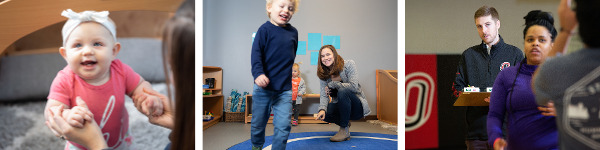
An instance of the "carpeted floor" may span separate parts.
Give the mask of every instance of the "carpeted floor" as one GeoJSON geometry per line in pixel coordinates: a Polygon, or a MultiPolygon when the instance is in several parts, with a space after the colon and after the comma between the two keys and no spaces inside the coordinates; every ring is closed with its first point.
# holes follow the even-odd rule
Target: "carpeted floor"
{"type": "MultiPolygon", "coordinates": [[[[330,142],[329,139],[337,132],[304,132],[300,133],[292,133],[289,135],[288,142],[285,149],[294,150],[324,149],[329,150],[344,150],[348,149],[355,150],[393,150],[397,149],[398,144],[397,135],[374,133],[355,132],[351,132],[351,139],[347,141],[339,142],[330,142]]],[[[243,150],[248,149],[252,146],[250,140],[248,140],[231,147],[227,150],[243,150]]],[[[264,150],[270,150],[272,147],[272,136],[267,136],[265,139],[264,150]]]]}
{"type": "MultiPolygon", "coordinates": [[[[43,110],[47,102],[44,100],[30,102],[6,104],[0,103],[0,149],[13,150],[55,149],[63,149],[65,142],[54,136],[44,123],[43,110]]],[[[129,114],[130,124],[129,128],[133,136],[133,145],[135,149],[163,149],[169,143],[168,136],[171,130],[158,126],[149,123],[147,118],[134,107],[131,99],[126,96],[126,107],[129,114]]],[[[153,84],[153,88],[161,93],[166,93],[166,88],[165,84],[153,84]]]]}

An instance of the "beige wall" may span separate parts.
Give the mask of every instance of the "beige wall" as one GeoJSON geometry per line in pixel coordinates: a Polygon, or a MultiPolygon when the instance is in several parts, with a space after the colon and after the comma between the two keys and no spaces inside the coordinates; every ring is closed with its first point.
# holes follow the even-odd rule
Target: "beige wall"
{"type": "MultiPolygon", "coordinates": [[[[405,54],[460,54],[467,48],[481,42],[474,24],[473,16],[476,10],[483,5],[487,5],[495,7],[499,13],[500,17],[501,25],[499,32],[505,42],[523,49],[523,36],[522,32],[524,28],[524,17],[529,11],[538,9],[544,11],[550,11],[555,18],[555,24],[559,30],[559,22],[556,9],[560,0],[506,0],[496,1],[486,0],[482,1],[478,0],[454,0],[450,1],[444,0],[407,0],[405,3],[405,16],[406,32],[405,37],[406,45],[405,54]]],[[[571,43],[578,44],[576,41],[571,43]]]]}

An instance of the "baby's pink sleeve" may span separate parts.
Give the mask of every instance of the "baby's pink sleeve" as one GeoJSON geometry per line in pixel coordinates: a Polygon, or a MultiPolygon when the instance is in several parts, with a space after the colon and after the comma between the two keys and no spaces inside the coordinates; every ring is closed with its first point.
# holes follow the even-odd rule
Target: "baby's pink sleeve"
{"type": "MultiPolygon", "coordinates": [[[[125,83],[126,87],[126,93],[132,93],[139,84],[141,76],[134,71],[131,67],[123,63],[119,60],[118,63],[120,63],[122,73],[123,73],[125,80],[123,80],[127,83],[125,83]]],[[[115,61],[117,61],[116,59],[115,61]]]]}
{"type": "Polygon", "coordinates": [[[57,73],[57,75],[51,85],[49,94],[47,98],[47,99],[51,99],[56,100],[63,103],[64,104],[68,105],[70,107],[71,105],[70,100],[70,96],[73,90],[69,87],[72,87],[73,81],[69,74],[67,70],[62,70],[57,73]]]}

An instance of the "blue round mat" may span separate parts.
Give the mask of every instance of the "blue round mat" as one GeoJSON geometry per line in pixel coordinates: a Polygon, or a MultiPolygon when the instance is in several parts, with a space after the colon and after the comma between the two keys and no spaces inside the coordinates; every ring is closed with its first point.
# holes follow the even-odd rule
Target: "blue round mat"
{"type": "MultiPolygon", "coordinates": [[[[398,144],[397,135],[382,134],[376,133],[351,132],[351,139],[347,141],[339,142],[330,142],[329,139],[330,138],[337,133],[335,132],[305,132],[301,133],[290,133],[286,147],[287,150],[318,150],[322,149],[333,150],[344,150],[348,149],[355,150],[370,150],[374,149],[379,150],[393,150],[397,149],[398,144]]],[[[247,140],[243,142],[233,146],[227,150],[247,150],[252,148],[251,140],[247,140]]],[[[266,136],[264,145],[262,150],[271,150],[272,145],[272,136],[266,136]]]]}

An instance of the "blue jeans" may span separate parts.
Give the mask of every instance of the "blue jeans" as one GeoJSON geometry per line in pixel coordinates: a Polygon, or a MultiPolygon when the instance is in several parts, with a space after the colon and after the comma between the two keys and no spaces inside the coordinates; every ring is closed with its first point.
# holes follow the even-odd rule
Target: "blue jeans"
{"type": "Polygon", "coordinates": [[[170,150],[171,148],[171,142],[169,142],[167,146],[166,144],[166,148],[165,146],[164,150],[170,150]]]}
{"type": "Polygon", "coordinates": [[[363,112],[362,104],[360,100],[355,93],[350,90],[345,88],[340,88],[342,89],[338,89],[337,96],[337,103],[329,103],[327,109],[324,121],[331,123],[335,123],[341,127],[347,127],[349,123],[349,120],[356,120],[360,119],[364,117],[363,112]]]}
{"type": "Polygon", "coordinates": [[[292,103],[291,105],[292,90],[282,91],[276,91],[264,89],[255,84],[253,90],[252,110],[251,131],[251,141],[254,147],[262,147],[265,141],[265,128],[270,116],[270,112],[273,111],[274,117],[273,121],[274,129],[274,133],[272,143],[272,150],[285,150],[291,127],[290,123],[291,119],[292,103]]]}

